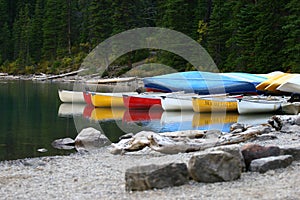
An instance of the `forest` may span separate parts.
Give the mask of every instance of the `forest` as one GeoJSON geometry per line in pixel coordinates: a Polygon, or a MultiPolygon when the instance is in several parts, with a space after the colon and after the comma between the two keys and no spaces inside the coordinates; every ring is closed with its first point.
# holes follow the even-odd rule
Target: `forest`
{"type": "MultiPolygon", "coordinates": [[[[174,0],[90,0],[0,0],[0,72],[5,72],[11,74],[62,73],[78,69],[87,54],[100,43],[111,36],[133,28],[146,27],[163,27],[175,30],[183,33],[197,41],[207,50],[214,60],[221,72],[236,71],[255,73],[267,73],[273,71],[300,72],[300,0],[294,0],[174,0]]],[[[149,62],[158,62],[170,66],[180,71],[185,71],[194,69],[185,60],[171,53],[158,50],[155,56],[151,55],[149,62]]],[[[123,56],[112,64],[130,69],[133,63],[149,58],[150,50],[141,50],[123,56]]]]}

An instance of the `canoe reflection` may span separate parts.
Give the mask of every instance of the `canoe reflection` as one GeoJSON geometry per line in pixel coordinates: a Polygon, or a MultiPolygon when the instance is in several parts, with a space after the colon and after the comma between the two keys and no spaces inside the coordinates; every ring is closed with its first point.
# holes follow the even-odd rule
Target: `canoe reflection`
{"type": "Polygon", "coordinates": [[[84,104],[68,103],[62,103],[59,107],[58,112],[58,116],[63,117],[72,117],[74,115],[82,115],[86,105],[84,104]]]}
{"type": "Polygon", "coordinates": [[[158,109],[142,110],[135,110],[127,109],[124,114],[123,117],[123,122],[132,122],[145,121],[160,120],[162,115],[163,111],[162,109],[158,109]]]}
{"type": "Polygon", "coordinates": [[[223,112],[225,113],[194,113],[192,124],[192,126],[198,129],[204,129],[202,130],[208,129],[206,130],[213,129],[217,129],[222,131],[229,132],[230,131],[230,127],[232,124],[237,122],[238,120],[239,115],[236,113],[227,113],[223,112]]]}
{"type": "Polygon", "coordinates": [[[122,119],[123,115],[124,115],[125,109],[123,108],[94,108],[91,113],[90,119],[93,120],[100,121],[107,120],[111,120],[122,119]]]}

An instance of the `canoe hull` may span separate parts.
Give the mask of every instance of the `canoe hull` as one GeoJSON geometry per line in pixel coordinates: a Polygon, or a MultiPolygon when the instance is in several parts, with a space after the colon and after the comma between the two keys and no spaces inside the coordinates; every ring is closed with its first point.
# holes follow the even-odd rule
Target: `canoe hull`
{"type": "Polygon", "coordinates": [[[161,103],[163,110],[169,111],[182,110],[193,110],[192,99],[193,98],[188,99],[184,99],[172,98],[166,97],[161,99],[161,103]]]}
{"type": "Polygon", "coordinates": [[[161,97],[147,96],[137,96],[123,95],[123,98],[124,106],[129,109],[144,109],[157,108],[161,108],[161,97]]]}
{"type": "Polygon", "coordinates": [[[122,107],[124,106],[123,99],[121,95],[117,95],[113,93],[91,93],[91,97],[92,105],[96,107],[122,107]]]}
{"type": "Polygon", "coordinates": [[[206,98],[193,98],[192,102],[193,106],[193,110],[196,112],[220,112],[233,111],[237,111],[237,104],[236,99],[222,98],[204,99],[206,98]]]}
{"type": "Polygon", "coordinates": [[[265,113],[276,112],[281,106],[282,101],[255,101],[240,99],[237,104],[238,104],[238,110],[239,114],[246,114],[261,113],[265,113]]]}
{"type": "Polygon", "coordinates": [[[83,97],[83,92],[77,91],[60,90],[58,92],[60,100],[65,103],[85,103],[84,96],[83,97]]]}

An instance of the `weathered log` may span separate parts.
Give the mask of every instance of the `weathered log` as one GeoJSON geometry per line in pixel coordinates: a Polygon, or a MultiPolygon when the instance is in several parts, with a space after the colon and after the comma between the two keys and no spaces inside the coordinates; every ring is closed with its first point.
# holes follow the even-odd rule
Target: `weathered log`
{"type": "Polygon", "coordinates": [[[142,149],[147,146],[156,151],[161,153],[170,154],[174,154],[182,152],[190,152],[204,150],[208,148],[224,145],[234,144],[247,141],[247,140],[255,138],[259,135],[270,132],[273,128],[268,124],[264,124],[253,127],[248,127],[244,132],[238,133],[225,133],[218,137],[205,137],[205,131],[203,132],[203,136],[201,131],[187,131],[186,137],[184,137],[185,131],[176,132],[172,133],[168,133],[160,134],[148,131],[143,131],[138,133],[131,138],[122,140],[116,144],[112,144],[111,152],[115,154],[118,153],[123,153],[127,151],[137,151],[142,149]]]}

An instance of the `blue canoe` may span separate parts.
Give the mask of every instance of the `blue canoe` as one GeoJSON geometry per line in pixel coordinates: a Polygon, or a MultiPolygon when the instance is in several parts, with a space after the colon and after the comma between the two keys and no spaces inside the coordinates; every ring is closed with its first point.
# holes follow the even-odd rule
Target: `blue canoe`
{"type": "Polygon", "coordinates": [[[189,93],[191,92],[199,94],[209,94],[232,93],[257,93],[256,86],[268,78],[262,76],[251,74],[237,72],[229,73],[216,73],[196,71],[191,71],[189,72],[181,72],[164,75],[156,76],[143,79],[144,85],[148,90],[156,90],[160,91],[169,92],[184,91],[189,93]]]}

